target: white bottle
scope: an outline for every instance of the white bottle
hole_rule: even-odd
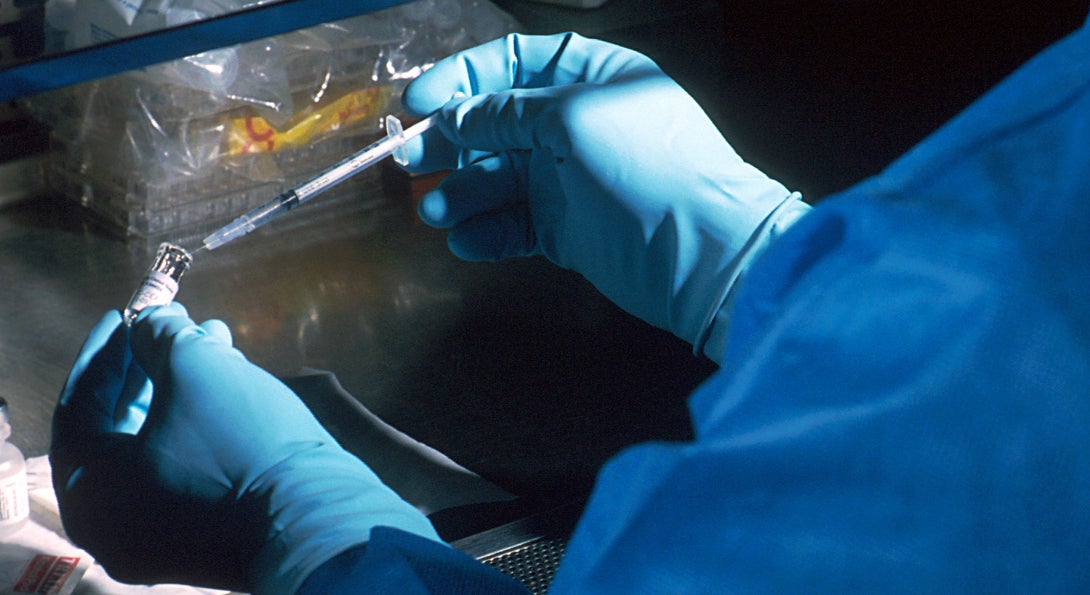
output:
[[[0,540],[7,538],[25,525],[29,517],[29,505],[26,468],[24,456],[16,446],[7,441],[11,433],[6,399],[0,398]]]

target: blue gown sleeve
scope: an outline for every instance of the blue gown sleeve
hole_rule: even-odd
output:
[[[1090,30],[1085,27],[1046,50],[878,176],[823,202],[760,256],[739,290],[722,368],[689,399],[696,434],[692,442],[643,444],[624,451],[605,466],[553,584],[553,592],[809,592],[1090,592],[1090,345]]]
[[[521,583],[457,550],[410,533],[389,527],[377,527],[372,531],[369,543],[348,550],[328,561],[312,573],[297,592],[297,595],[358,595],[362,593],[394,593],[405,595],[451,593],[528,594],[529,590]]]

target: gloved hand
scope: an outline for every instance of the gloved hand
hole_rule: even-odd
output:
[[[55,487],[66,532],[75,543],[88,550],[115,578],[130,583],[176,582],[259,593],[294,593],[310,572],[340,552],[367,541],[371,527],[392,526],[439,541],[427,518],[383,485],[365,465],[335,442],[292,391],[233,349],[228,328],[217,320],[197,326],[178,304],[144,310],[130,330],[116,311],[108,313],[90,334],[74,366],[54,415],[51,459]]]
[[[675,333],[718,362],[725,339],[726,314],[717,316],[749,261],[775,235],[809,209],[782,185],[741,160],[694,100],[647,57],[613,45],[570,34],[542,37],[512,35],[442,60],[410,84],[402,97],[405,109],[416,116],[437,112],[439,135],[432,131],[407,143],[408,169],[414,173],[461,167],[421,201],[418,213],[427,224],[451,230],[448,243],[455,254],[469,260],[492,260],[519,255],[543,254],[558,265],[578,271],[615,303],[646,321]]]

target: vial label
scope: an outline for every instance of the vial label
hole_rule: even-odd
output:
[[[29,516],[29,504],[27,478],[25,473],[18,473],[13,476],[0,480],[0,524],[7,524],[21,521]]]
[[[180,286],[176,281],[166,274],[158,271],[151,271],[145,278],[131,301],[128,309],[135,314],[150,306],[171,304]]]

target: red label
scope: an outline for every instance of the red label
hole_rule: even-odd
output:
[[[38,554],[28,563],[26,568],[14,586],[14,593],[29,593],[46,595],[59,592],[78,565],[80,558],[72,556],[54,556]]]

